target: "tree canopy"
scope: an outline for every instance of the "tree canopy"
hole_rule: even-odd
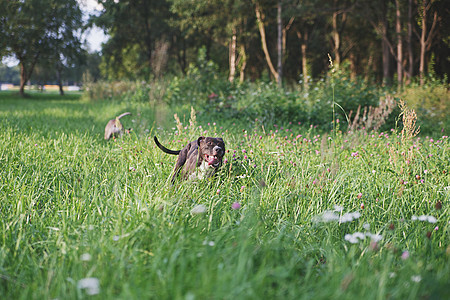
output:
[[[110,80],[131,79],[147,80],[167,74],[187,73],[190,65],[196,62],[200,49],[205,49],[206,59],[214,62],[219,70],[231,81],[236,79],[243,80],[268,79],[286,82],[302,82],[306,85],[310,78],[319,76],[329,69],[329,53],[336,68],[346,69],[352,78],[360,77],[389,85],[395,81],[400,85],[419,75],[422,80],[428,72],[444,78],[450,69],[450,2],[441,0],[217,0],[97,0],[102,8],[99,13],[90,17],[88,26],[95,25],[103,29],[110,37],[100,52],[101,62],[99,68],[103,77]],[[77,0],[12,0],[0,2],[0,56],[13,55],[20,61],[21,75],[21,88],[30,77],[37,63],[43,68],[53,69],[56,77],[60,78],[61,71],[78,62],[84,57],[81,40],[81,32],[85,27],[82,21],[82,15]]]
[[[37,63],[46,64],[53,67],[57,73],[62,71],[62,65],[67,64],[81,53],[81,32],[83,24],[82,19],[82,13],[76,0],[11,0],[9,1],[1,1],[0,28],[2,42],[0,46],[3,55],[12,55],[19,61],[21,82],[20,83],[20,94],[24,96],[24,86],[31,77]]]
[[[161,0],[148,2],[140,0],[116,1],[100,1],[104,8],[99,17],[93,17],[92,21],[111,35],[103,50],[104,71],[112,78],[133,77],[147,78],[162,71],[155,69],[158,60],[169,61],[163,67],[165,72],[185,72],[189,64],[195,61],[198,49],[205,46],[207,58],[216,63],[223,72],[229,72],[231,81],[239,71],[241,78],[260,78],[266,76],[276,79],[275,62],[282,62],[284,78],[296,81],[319,75],[328,69],[328,52],[337,67],[347,68],[352,76],[362,76],[386,83],[392,82],[396,73],[399,84],[428,69],[423,65],[432,65],[434,74],[444,76],[450,68],[449,55],[450,27],[448,23],[449,2],[433,0],[332,0],[237,0],[215,1],[191,0]],[[281,11],[281,20],[277,18],[277,11]]]

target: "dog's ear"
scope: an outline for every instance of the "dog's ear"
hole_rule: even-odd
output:
[[[197,141],[198,146],[200,146],[201,141],[205,139],[205,137],[204,136],[200,136]]]

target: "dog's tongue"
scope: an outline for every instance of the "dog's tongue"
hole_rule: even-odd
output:
[[[205,155],[206,160],[208,163],[208,165],[212,165],[217,163],[218,162],[217,158],[211,155]]]

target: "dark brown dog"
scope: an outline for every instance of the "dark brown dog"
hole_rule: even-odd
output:
[[[131,115],[131,113],[129,112],[125,112],[114,119],[110,120],[107,124],[105,128],[105,134],[104,139],[108,140],[112,137],[116,137],[122,135],[123,133],[123,126],[120,121],[121,118],[127,115]]]
[[[205,137],[201,136],[198,139],[187,144],[183,149],[174,151],[167,148],[160,144],[156,136],[155,135],[154,140],[156,144],[163,152],[174,155],[178,155],[171,180],[172,184],[180,173],[183,179],[189,178],[190,179],[201,179],[212,176],[215,173],[222,163],[223,158],[225,151],[225,145],[222,138]]]

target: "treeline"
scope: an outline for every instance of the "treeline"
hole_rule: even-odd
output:
[[[378,83],[407,83],[417,75],[422,82],[427,73],[444,77],[450,68],[449,55],[450,31],[449,2],[429,0],[251,0],[134,0],[124,1],[106,0],[101,2],[104,8],[100,15],[91,17],[90,22],[104,29],[111,37],[103,47],[101,69],[103,74],[109,79],[147,79],[153,76],[158,77],[168,73],[186,73],[190,65],[196,63],[199,49],[204,47],[207,59],[216,63],[220,71],[227,74],[229,81],[268,78],[277,81],[300,81],[306,84],[310,79],[326,72],[329,68],[331,60],[336,68],[346,68],[353,78],[359,76]]]
[[[128,80],[148,80],[171,74],[187,74],[193,65],[198,67],[199,57],[213,63],[219,73],[230,81],[259,80],[272,80],[278,82],[299,82],[307,86],[310,80],[327,72],[332,61],[335,69],[345,70],[352,79],[359,77],[375,83],[409,83],[414,77],[419,78],[421,84],[428,74],[445,79],[450,68],[450,2],[441,0],[206,0],[97,0],[103,9],[85,20],[78,0],[2,0],[0,4],[0,57],[13,57],[19,61],[20,75],[20,93],[24,94],[24,85],[31,80],[35,82],[57,82],[62,89],[62,81]],[[94,25],[98,26],[111,36],[100,53],[88,53],[83,40],[83,31]]]

